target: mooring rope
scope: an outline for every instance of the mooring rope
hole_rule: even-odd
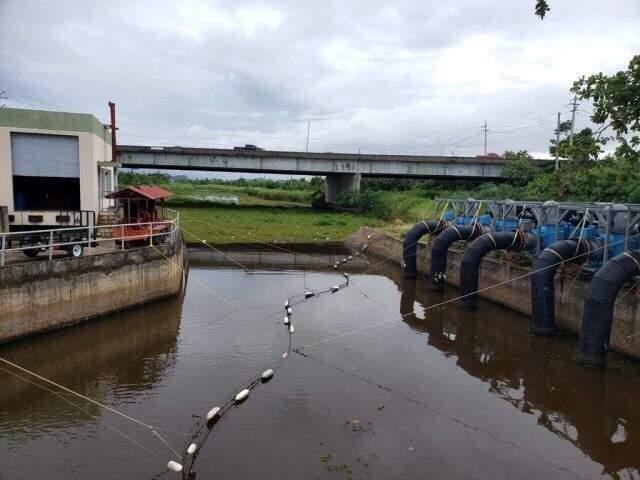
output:
[[[170,447],[164,438],[158,433],[158,429],[154,426],[132,416],[119,411],[111,407],[64,386],[56,382],[23,367],[0,356],[0,361],[12,367],[60,389],[67,393],[75,396],[100,407],[101,408],[141,426],[149,430],[171,449],[174,453],[180,457],[174,449]]]
[[[436,308],[441,307],[450,303],[456,302],[464,298],[484,292],[504,285],[530,276],[536,273],[549,269],[566,262],[572,261],[578,258],[589,255],[593,252],[607,248],[617,244],[622,243],[629,239],[640,235],[640,232],[629,237],[607,245],[603,245],[590,251],[584,252],[554,264],[548,265],[539,269],[530,271],[524,274],[481,288],[469,293],[457,296],[453,298],[428,306],[424,308],[425,313],[430,310]],[[351,331],[340,334],[309,344],[297,348],[297,350],[308,348],[363,331],[386,323],[397,324],[394,318],[384,320],[367,325]],[[405,314],[401,314],[400,317],[403,318],[414,313],[413,312]]]
[[[236,310],[239,308],[232,302],[216,292],[207,285],[195,277],[190,277],[203,288],[213,295],[217,298],[221,300],[228,305],[232,307]],[[172,263],[172,264],[180,269],[184,272],[185,271],[184,267],[180,265],[166,255],[159,249],[154,245],[149,245],[153,248],[159,253],[168,261]]]
[[[253,273],[253,271],[235,259],[227,255],[223,252],[208,243],[206,240],[199,237],[193,233],[187,230],[183,227],[180,228],[188,235],[194,238],[207,247],[217,253],[244,270],[248,272]],[[280,286],[263,276],[257,277],[268,283],[273,287],[281,293],[285,293],[280,287]]]
[[[59,393],[44,386],[30,380],[16,373],[1,367],[0,366],[0,371],[4,371],[6,373],[21,379],[56,396],[62,400],[76,408],[95,420],[101,423],[149,453],[160,459],[164,458],[149,448],[103,420],[87,411],[87,410],[69,400]]]

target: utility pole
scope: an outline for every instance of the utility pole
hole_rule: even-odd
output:
[[[577,101],[577,95],[574,95],[573,101],[569,104],[572,106],[572,113],[571,128],[569,141],[569,145],[573,147],[574,133],[575,121],[576,111],[579,104]]]
[[[483,125],[482,131],[484,134],[484,155],[486,158],[487,154],[487,132],[488,134],[487,123],[485,119],[484,123],[484,127]]]
[[[560,131],[560,124],[561,114],[562,113],[558,112],[557,117],[556,139],[555,158],[555,170],[559,170],[559,153]]]
[[[306,152],[310,151],[309,150],[309,145],[310,127],[311,121],[308,121],[307,128],[306,148]]]

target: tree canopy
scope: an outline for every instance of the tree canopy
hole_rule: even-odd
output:
[[[546,14],[546,13],[550,11],[550,8],[547,0],[536,0],[535,9],[535,14],[541,18],[543,20]]]
[[[590,100],[593,105],[592,122],[600,126],[595,133],[597,141],[603,144],[610,140],[616,140],[619,144],[616,150],[616,156],[636,163],[640,158],[640,55],[635,55],[629,63],[627,70],[623,70],[611,75],[600,73],[586,77],[582,77],[574,83],[571,90],[581,99]],[[607,136],[603,134],[610,128],[614,135]]]

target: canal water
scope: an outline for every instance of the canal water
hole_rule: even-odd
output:
[[[640,478],[640,369],[638,363],[613,356],[606,370],[583,369],[574,363],[576,338],[541,339],[528,334],[526,317],[481,300],[477,312],[460,311],[454,303],[427,310],[428,306],[456,296],[457,291],[427,292],[425,282],[403,282],[400,269],[360,257],[347,267],[353,282],[341,291],[311,299],[295,307],[293,347],[310,346],[292,354],[270,382],[256,387],[244,404],[231,410],[216,426],[203,447],[195,465],[198,479],[353,479]],[[330,267],[343,254],[337,246],[293,254],[258,249],[225,251],[223,256],[208,249],[191,250],[189,275],[183,296],[0,348],[0,355],[146,423],[160,427],[162,436],[179,452],[196,417],[225,400],[279,360],[289,343],[282,321],[284,300],[291,294],[324,289],[344,279]],[[125,479],[180,478],[165,468],[173,453],[144,428],[68,394],[57,395],[0,370],[0,479]]]

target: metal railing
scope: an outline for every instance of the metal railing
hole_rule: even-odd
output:
[[[53,259],[53,250],[61,250],[78,245],[86,246],[89,253],[97,246],[102,243],[111,242],[119,243],[119,250],[125,250],[127,243],[147,241],[149,246],[154,245],[154,239],[160,238],[163,243],[173,244],[178,237],[179,225],[179,212],[166,208],[158,209],[159,220],[139,223],[124,223],[108,225],[92,225],[79,227],[0,233],[0,266],[5,266],[7,253],[16,252],[35,252],[44,251],[48,252],[48,258]]]

